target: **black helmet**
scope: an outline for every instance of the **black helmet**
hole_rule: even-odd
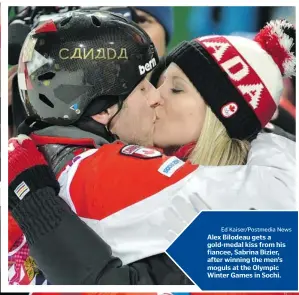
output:
[[[158,63],[158,56],[152,42],[146,33],[134,23],[117,14],[106,12],[97,12],[93,11],[85,12],[76,11],[68,13],[59,19],[45,22],[30,33],[24,43],[19,61],[18,78],[20,94],[28,116],[35,117],[37,120],[56,125],[68,125],[78,121],[90,103],[96,100],[102,101],[104,109],[116,103],[115,97],[125,99],[137,85]]]

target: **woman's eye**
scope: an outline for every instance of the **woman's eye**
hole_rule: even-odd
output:
[[[179,89],[173,88],[171,89],[172,93],[176,93],[175,94],[183,92],[184,91]]]

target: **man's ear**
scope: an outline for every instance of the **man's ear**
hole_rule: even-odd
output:
[[[115,113],[116,111],[115,106],[113,106],[98,114],[91,116],[94,120],[104,125],[107,125],[110,120]]]

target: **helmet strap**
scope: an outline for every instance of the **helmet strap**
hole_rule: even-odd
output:
[[[96,121],[91,117],[82,117],[82,118],[73,124],[80,129],[94,134],[102,137],[107,140],[107,141],[112,142],[118,139],[118,137],[114,134],[113,134],[108,130],[106,126]]]
[[[120,96],[118,100],[118,108],[117,112],[113,115],[106,126],[107,131],[111,133],[112,134],[111,130],[110,129],[111,123],[112,121],[121,110],[123,106],[124,99]]]

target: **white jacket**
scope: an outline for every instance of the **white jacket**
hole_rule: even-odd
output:
[[[164,252],[177,237],[198,214],[202,210],[246,210],[250,209],[265,210],[296,210],[295,182],[296,172],[295,143],[283,137],[273,134],[261,134],[253,141],[246,166],[224,166],[220,167],[200,166],[185,174],[181,172],[189,165],[165,157],[143,160],[138,159],[140,165],[144,165],[145,161],[159,161],[156,168],[150,168],[136,175],[132,173],[135,183],[146,192],[149,185],[156,186],[156,181],[146,182],[149,176],[153,179],[157,178],[157,183],[166,180],[164,188],[128,203],[122,199],[124,195],[129,196],[134,195],[134,185],[126,185],[122,181],[131,170],[125,171],[115,165],[113,167],[113,179],[104,180],[102,176],[98,178],[94,176],[97,170],[90,169],[90,174],[84,172],[85,167],[96,167],[100,172],[101,166],[96,166],[91,157],[106,151],[102,148],[84,153],[60,175],[61,195],[76,213],[111,246],[114,255],[121,258],[125,265],[149,256]],[[100,202],[100,207],[89,206],[88,196],[81,195],[92,188],[97,193],[92,202]],[[171,177],[161,174],[161,168],[166,162],[171,165],[167,171],[172,170],[174,165],[179,165]],[[130,163],[136,164],[137,158],[124,156],[120,165],[130,167]],[[124,203],[122,207],[107,214],[98,212],[110,206],[115,206]],[[175,183],[168,184],[172,177],[177,175],[182,175]],[[109,194],[105,195],[103,185],[110,185]],[[103,164],[103,169],[110,173],[110,167]],[[79,178],[74,177],[77,173],[81,173]]]

